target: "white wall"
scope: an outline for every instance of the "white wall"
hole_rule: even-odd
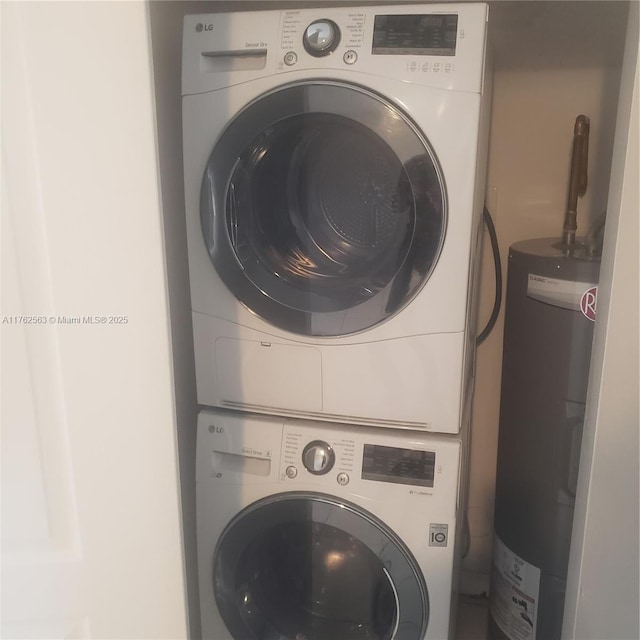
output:
[[[639,155],[640,77],[638,37],[638,5],[634,4],[630,20],[624,71],[624,86],[620,102],[609,208],[611,215],[606,232],[592,359],[592,371],[584,430],[567,590],[563,638],[583,640],[630,640],[640,637],[639,605],[640,599],[639,574],[640,505],[639,446],[639,338],[640,280],[639,276],[640,202],[638,183],[640,172]]]
[[[9,638],[179,638],[187,636],[175,436],[176,432],[164,253],[161,226],[149,38],[145,5],[141,2],[3,2],[0,7],[2,22],[2,318],[44,318],[44,322],[2,322],[2,636]]]

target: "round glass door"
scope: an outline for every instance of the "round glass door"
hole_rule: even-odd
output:
[[[201,217],[205,242],[214,265],[231,292],[252,311],[279,328],[306,335],[344,335],[372,327],[400,310],[421,288],[435,265],[443,240],[446,220],[444,183],[432,150],[411,121],[395,107],[377,95],[355,86],[324,82],[293,85],[265,95],[244,109],[223,132],[210,158],[203,181],[201,197]]]
[[[291,493],[262,500],[241,512],[225,529],[216,549],[213,565],[213,582],[216,601],[223,619],[234,638],[293,640],[418,640],[423,637],[428,617],[428,603],[426,587],[412,555],[388,527],[358,507],[324,495]]]

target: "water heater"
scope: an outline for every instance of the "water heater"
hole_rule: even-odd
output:
[[[493,640],[560,640],[568,560],[596,303],[596,295],[600,261],[588,255],[579,242],[570,253],[555,239],[535,239],[514,244],[509,251],[496,494],[494,551],[490,603],[490,635]]]

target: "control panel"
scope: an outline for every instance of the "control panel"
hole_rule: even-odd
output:
[[[436,484],[436,475],[443,473],[442,461],[436,450],[421,443],[399,445],[384,434],[376,436],[365,431],[358,436],[349,431],[338,429],[310,429],[308,425],[284,424],[281,458],[280,481],[289,481],[336,484],[344,486],[365,481],[390,485],[405,485],[425,494],[431,494]]]
[[[461,444],[456,438],[393,429],[331,424],[298,420],[288,420],[226,412],[222,413],[204,410],[199,414],[196,477],[198,483],[211,486],[211,491],[225,491],[228,486],[245,487],[247,491],[269,494],[291,491],[316,491],[351,499],[355,496],[402,511],[428,505],[434,522],[446,523],[449,516],[454,517],[458,498]],[[429,546],[446,545],[447,530],[435,529],[430,532]],[[235,496],[235,488],[228,495]]]
[[[332,54],[341,45],[343,62],[348,65],[354,65],[358,59],[358,50],[363,47],[365,34],[364,29],[366,14],[360,11],[351,11],[340,16],[340,25],[328,17],[315,19],[310,22],[308,13],[304,11],[284,11],[282,17],[280,47],[285,53],[283,59],[285,64],[290,67],[298,63],[298,57],[295,52],[303,45],[304,50],[310,55],[316,58],[324,57]]]
[[[378,77],[456,90],[481,92],[482,88],[488,9],[484,3],[444,3],[405,6],[341,7],[313,8],[187,16],[185,20],[185,33],[183,59],[183,93],[187,94],[248,81],[257,78],[303,71],[322,76],[331,71],[368,73]]]
[[[307,427],[291,425],[285,425],[282,448],[280,480],[292,480],[296,478],[307,480],[315,478],[324,482],[336,483],[341,486],[347,486],[356,472],[355,460],[356,456],[356,442],[354,438],[337,430],[322,432],[322,438],[310,439],[310,433]]]
[[[278,71],[319,67],[340,68],[388,74],[410,81],[451,85],[462,59],[463,63],[468,43],[484,37],[484,23],[479,18],[482,33],[476,34],[465,14],[469,11],[450,5],[446,9],[438,5],[416,5],[415,9],[390,7],[342,10],[338,9],[292,10],[282,12],[280,29]]]

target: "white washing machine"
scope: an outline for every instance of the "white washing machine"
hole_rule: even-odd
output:
[[[201,405],[345,422],[457,433],[473,367],[474,327],[472,293],[484,193],[489,95],[485,57],[487,7],[483,4],[426,5],[307,9],[187,16],[184,25],[183,76],[183,121],[186,210],[198,396]]]
[[[299,420],[206,410],[199,414],[197,468],[197,528],[200,595],[203,637],[210,640],[249,638],[258,640],[445,640],[453,637],[452,594],[454,569],[458,556],[457,510],[460,464],[460,442],[454,437],[425,435],[411,431],[339,426]]]

